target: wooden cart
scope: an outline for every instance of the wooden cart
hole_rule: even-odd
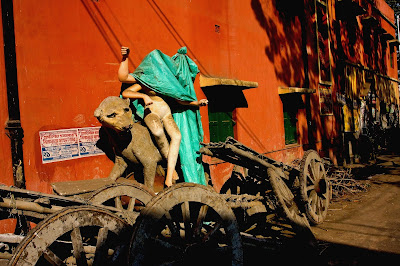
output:
[[[10,265],[96,265],[191,264],[218,263],[239,265],[243,263],[243,243],[265,241],[272,241],[276,244],[285,236],[290,237],[301,231],[309,231],[309,221],[313,224],[321,223],[326,215],[330,198],[330,189],[322,160],[315,151],[307,151],[298,169],[273,160],[250,149],[232,138],[228,138],[224,143],[212,143],[204,144],[201,153],[235,164],[232,176],[218,195],[212,187],[189,183],[180,183],[162,191],[156,195],[144,186],[136,182],[122,179],[116,182],[106,179],[57,183],[52,186],[57,195],[47,194],[4,186],[0,188],[0,207],[2,218],[15,218],[19,226],[21,236],[14,234],[0,235],[0,243],[11,250],[13,246],[17,245],[12,253],[2,253],[3,257],[10,258]],[[28,228],[32,223],[37,225],[32,229]],[[271,238],[272,233],[277,237]]]

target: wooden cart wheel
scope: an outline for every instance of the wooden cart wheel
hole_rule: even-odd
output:
[[[78,207],[69,207],[51,215],[41,222],[34,229],[33,228],[18,246],[9,264],[10,265],[120,265],[126,263],[126,254],[131,233],[131,228],[124,220],[109,212],[92,206],[80,206]]]
[[[130,181],[134,183],[115,183],[101,188],[94,192],[88,200],[92,203],[115,207],[122,210],[125,210],[139,212],[155,195],[156,194],[143,185],[136,182]]]
[[[275,201],[277,205],[277,210],[287,218],[295,225],[302,227],[310,227],[306,217],[301,212],[296,203],[294,195],[287,185],[277,172],[274,169],[270,168],[267,171],[270,183],[276,199]],[[279,171],[279,169],[276,170]]]
[[[300,165],[300,174],[299,178],[300,186],[300,191],[299,195],[302,202],[304,202],[306,215],[310,223],[315,225],[323,222],[327,213],[330,200],[330,194],[329,189],[330,185],[326,176],[326,172],[322,160],[316,151],[312,150],[307,150],[304,155]]]
[[[241,265],[243,261],[243,255],[241,239],[233,211],[227,205],[225,201],[221,196],[211,189],[201,185],[190,183],[181,183],[165,190],[152,199],[141,213],[137,221],[131,243],[129,259],[129,265],[138,265],[149,264],[153,265],[170,264],[191,265],[224,264]]]

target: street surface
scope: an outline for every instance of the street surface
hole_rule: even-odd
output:
[[[352,264],[363,265],[367,264],[372,265],[376,263],[383,265],[387,262],[390,264],[397,264],[400,257],[400,155],[383,155],[378,157],[377,165],[354,169],[355,178],[363,179],[371,187],[365,192],[357,193],[345,198],[332,202],[325,222],[317,227],[313,227],[312,230],[319,243],[320,252],[321,256],[328,260],[330,265],[344,264],[347,265]]]
[[[400,255],[400,155],[383,155],[378,157],[377,163],[373,165],[354,168],[352,171],[357,179],[364,184],[370,185],[366,191],[347,195],[341,198],[335,199],[331,202],[326,220],[321,225],[312,227],[312,231],[316,239],[314,242],[306,237],[300,237],[296,240],[290,241],[283,248],[272,250],[262,246],[245,248],[245,265],[266,264],[273,263],[277,265],[399,265]]]

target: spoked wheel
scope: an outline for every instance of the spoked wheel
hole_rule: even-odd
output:
[[[301,162],[299,179],[300,183],[300,191],[299,195],[301,200],[305,205],[305,209],[308,220],[315,225],[323,222],[327,213],[330,200],[330,185],[328,179],[327,181],[326,172],[322,160],[316,151],[310,150],[305,153]]]
[[[89,206],[79,206],[66,208],[50,216],[41,222],[33,229],[28,234],[19,245],[14,253],[9,265],[118,265],[125,264],[131,228],[124,220],[109,212],[101,209]]]
[[[310,227],[306,217],[301,212],[296,203],[294,195],[287,185],[278,173],[274,169],[270,168],[267,171],[270,183],[276,199],[275,201],[278,206],[277,207],[278,211],[288,218],[295,225],[302,227]]]
[[[134,183],[115,183],[101,188],[93,193],[93,194],[89,199],[90,203],[98,204],[115,207],[118,209],[136,212],[140,212],[149,201],[156,195],[151,191],[143,185],[136,182],[130,181]]]
[[[129,261],[130,265],[159,265],[163,264],[172,265],[207,265],[206,263],[229,265],[241,265],[243,261],[243,254],[241,240],[234,214],[223,199],[214,191],[202,185],[187,183],[181,183],[165,190],[150,201],[138,218],[131,242]]]

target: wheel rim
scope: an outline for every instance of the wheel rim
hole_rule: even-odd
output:
[[[129,260],[132,265],[151,264],[202,264],[209,262],[215,263],[215,260],[228,261],[233,265],[241,265],[243,260],[241,241],[234,214],[219,195],[203,186],[195,184],[181,183],[166,190],[151,201],[142,212],[137,222],[131,243],[130,256]],[[157,257],[151,252],[157,247]]]
[[[298,207],[296,203],[295,198],[292,192],[286,184],[275,170],[271,168],[267,170],[268,175],[274,194],[276,198],[276,203],[280,212],[294,224],[303,227],[309,227],[308,221],[301,212]]]
[[[104,187],[94,192],[92,196],[88,199],[91,203],[104,205],[114,207],[118,209],[136,212],[140,212],[144,207],[155,195],[154,193],[147,189],[143,185],[134,183],[132,184],[126,184],[116,183]]]
[[[108,265],[117,265],[125,262],[126,258],[123,254],[126,254],[127,248],[127,239],[130,234],[130,226],[123,220],[109,212],[93,207],[80,206],[68,208],[48,217],[31,230],[17,248],[9,265],[59,265],[63,264],[74,265],[83,265],[104,263]]]
[[[305,205],[306,214],[310,222],[314,224],[318,224],[322,223],[326,216],[329,204],[330,199],[329,192],[329,183],[326,177],[326,172],[322,161],[317,152],[313,151],[309,151],[305,153],[305,154],[301,164],[300,177],[300,194],[301,198]]]

